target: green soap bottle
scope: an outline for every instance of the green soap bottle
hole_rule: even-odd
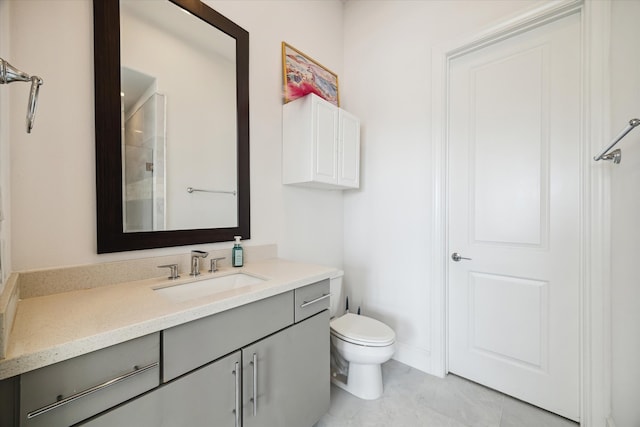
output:
[[[235,242],[234,246],[232,250],[232,263],[233,267],[242,267],[243,265],[243,249],[240,242],[241,236],[234,236],[235,240]]]

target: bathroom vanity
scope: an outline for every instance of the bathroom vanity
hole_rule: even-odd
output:
[[[177,300],[158,291],[167,288],[167,279],[152,279],[25,299],[19,302],[6,359],[0,359],[0,426],[93,426],[133,425],[140,427],[191,425],[242,426],[312,426],[329,408],[329,277],[333,269],[272,259],[245,266],[241,273],[263,278],[259,283],[224,289],[196,298]],[[225,283],[216,279],[238,273],[237,269],[223,269],[219,272],[199,278],[203,285]],[[35,335],[56,331],[62,338],[54,346],[55,336],[41,343],[31,342]],[[25,317],[36,304],[41,313],[28,321]],[[77,304],[94,305],[93,317],[85,317],[88,311]],[[195,280],[190,278],[170,284],[176,289]],[[135,322],[119,321],[128,315],[137,318]],[[57,319],[59,309],[66,311],[66,316]],[[77,324],[76,332],[64,330]]]

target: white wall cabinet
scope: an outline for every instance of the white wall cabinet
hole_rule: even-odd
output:
[[[315,95],[311,94],[283,105],[283,183],[326,189],[346,189],[359,188],[360,139],[360,123],[358,118]]]

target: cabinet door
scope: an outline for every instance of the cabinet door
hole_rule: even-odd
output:
[[[17,425],[16,421],[17,419],[16,415],[18,406],[16,396],[18,388],[18,377],[13,377],[0,381],[0,426],[4,426],[8,427]]]
[[[313,139],[314,161],[313,180],[318,182],[336,184],[338,175],[337,153],[338,143],[338,109],[331,104],[319,98],[313,97],[313,111],[314,119],[312,120],[313,130]]]
[[[337,183],[341,186],[352,188],[359,188],[360,138],[360,120],[344,110],[339,110],[339,129],[338,172]]]
[[[243,427],[280,427],[284,426],[311,427],[329,409],[329,311],[325,311],[243,349],[243,400],[244,404]]]
[[[173,381],[145,395],[106,413],[85,423],[82,427],[105,427],[122,426],[155,427],[198,426],[235,427],[241,426],[240,419],[236,420],[236,405],[240,404],[240,392],[241,383],[238,377],[241,363],[239,351]]]
[[[169,381],[260,339],[286,327],[292,323],[294,316],[294,310],[293,305],[294,295],[293,291],[283,293],[174,327],[163,331],[163,343],[162,347],[163,361],[163,382]]]

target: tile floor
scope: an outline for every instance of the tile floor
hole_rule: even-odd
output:
[[[431,376],[396,361],[392,360],[383,365],[384,394],[380,399],[373,401],[361,400],[332,385],[331,390],[331,404],[329,412],[317,423],[315,427],[446,427],[577,427],[578,424],[451,374],[444,379]]]

